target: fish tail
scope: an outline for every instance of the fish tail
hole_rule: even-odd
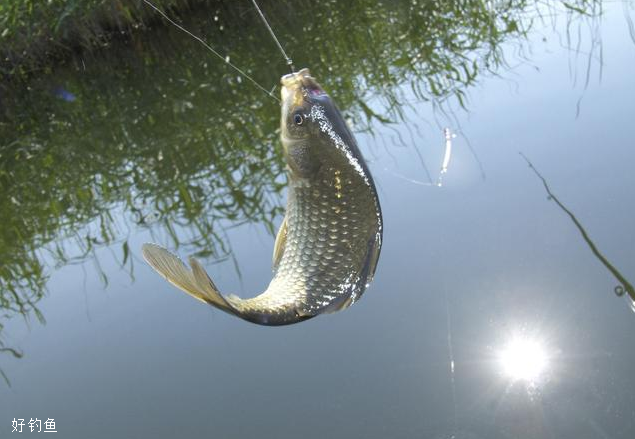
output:
[[[197,299],[232,314],[237,314],[236,311],[221,294],[202,266],[195,258],[191,257],[189,261],[192,268],[191,270],[182,262],[180,258],[157,244],[145,243],[142,248],[142,254],[147,263],[151,266],[171,283],[188,294]]]

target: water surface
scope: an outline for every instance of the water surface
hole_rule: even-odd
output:
[[[0,431],[10,432],[13,418],[54,418],[61,437],[240,437],[629,438],[635,434],[634,315],[628,292],[618,298],[619,281],[590,249],[589,240],[626,281],[635,279],[634,166],[635,43],[630,31],[633,3],[584,1],[548,7],[538,2],[398,2],[387,6],[359,0],[350,5],[297,2],[290,8],[264,3],[263,7],[298,66],[308,66],[336,101],[353,127],[377,184],[385,219],[384,246],[375,279],[362,300],[346,311],[281,328],[258,327],[199,304],[168,284],[140,259],[140,245],[155,241],[183,255],[198,254],[221,290],[247,297],[261,292],[270,281],[273,235],[284,213],[285,188],[284,165],[278,141],[279,105],[176,30],[157,25],[98,54],[84,55],[5,92],[0,123],[1,306],[0,329]],[[248,2],[195,10],[184,22],[270,89],[285,71],[284,62]],[[524,153],[585,231],[587,241],[565,211],[552,198],[519,152]],[[438,186],[444,151],[443,127],[455,134],[448,170]]]

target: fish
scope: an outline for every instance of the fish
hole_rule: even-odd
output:
[[[275,239],[273,255],[273,276],[266,290],[255,297],[243,299],[231,294],[222,295],[200,262],[194,257],[189,258],[190,269],[175,255],[157,244],[149,243],[143,245],[142,254],[147,263],[171,283],[200,301],[252,323],[273,326],[293,324],[327,313],[331,313],[347,308],[362,296],[375,274],[383,239],[383,218],[375,184],[354,137],[337,107],[331,98],[311,75],[309,69],[305,68],[281,77],[281,141],[287,172],[288,192],[285,216]]]

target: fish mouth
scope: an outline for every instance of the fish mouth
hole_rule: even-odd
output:
[[[296,72],[295,72],[282,76],[281,81],[282,87],[281,92],[282,102],[293,106],[301,105],[306,97],[321,95],[325,93],[321,87],[311,75],[308,68],[304,68]]]

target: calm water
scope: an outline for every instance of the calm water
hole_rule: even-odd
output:
[[[631,438],[635,436],[635,315],[627,292],[620,298],[613,289],[625,288],[607,266],[632,284],[635,280],[635,142],[635,44],[632,29],[633,3],[587,1],[549,7],[537,2],[398,2],[389,6],[359,0],[347,5],[294,2],[293,8],[263,4],[297,66],[308,66],[349,118],[378,186],[385,219],[384,245],[376,276],[364,298],[350,309],[287,327],[259,327],[206,307],[170,286],[140,259],[140,245],[148,240],[160,243],[184,256],[197,253],[222,291],[252,297],[269,283],[273,232],[281,221],[285,197],[284,167],[277,138],[278,104],[237,76],[179,31],[159,26],[36,77],[26,86],[5,90],[0,121],[0,289],[0,437],[10,437],[13,418],[54,418],[59,436],[66,438],[158,437],[371,438]],[[248,2],[194,11],[185,23],[269,89],[285,71],[284,64]],[[448,170],[437,185],[444,154],[444,127],[455,133]],[[554,200],[519,152],[523,152],[545,179]],[[593,254],[589,239],[603,256]]]

